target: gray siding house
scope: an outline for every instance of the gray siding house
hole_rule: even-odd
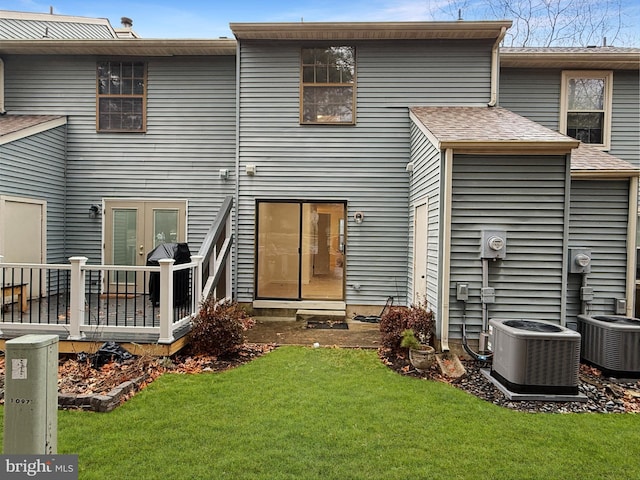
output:
[[[151,248],[166,241],[186,241],[197,252],[226,197],[233,196],[233,297],[260,312],[335,310],[347,316],[378,313],[390,296],[399,304],[423,303],[437,314],[437,337],[446,351],[460,343],[464,330],[476,342],[489,317],[540,319],[570,325],[585,306],[577,295],[584,279],[569,272],[571,247],[591,247],[594,261],[588,281],[595,291],[590,311],[614,314],[618,300],[626,300],[626,314],[633,310],[637,207],[638,149],[638,64],[603,80],[615,109],[602,115],[612,132],[597,139],[601,147],[583,145],[559,115],[574,113],[558,104],[563,66],[519,65],[526,55],[508,50],[502,62],[499,45],[511,22],[231,23],[236,40],[147,40],[93,23],[80,28],[81,19],[67,17],[58,28],[38,23],[57,19],[23,16],[20,31],[49,32],[47,40],[32,32],[0,43],[0,215],[5,239],[17,228],[3,205],[36,204],[44,216],[42,261],[62,262],[71,255],[85,255],[94,264],[140,265]],[[7,241],[0,239],[0,255],[7,257]]]

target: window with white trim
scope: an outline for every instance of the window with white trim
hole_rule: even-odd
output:
[[[146,63],[137,61],[102,61],[97,64],[97,131],[120,132],[146,132]]]
[[[301,52],[301,74],[300,123],[305,124],[355,124],[355,85],[356,75],[355,48],[350,46],[334,46],[317,48],[303,48]]]
[[[562,74],[560,132],[584,142],[606,150],[610,149],[611,127],[612,93],[613,73],[609,71],[564,71]]]

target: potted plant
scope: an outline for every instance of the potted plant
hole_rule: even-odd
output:
[[[426,343],[419,340],[413,330],[414,329],[405,329],[402,333],[401,347],[409,349],[409,359],[412,365],[417,371],[421,373],[430,369],[435,360],[435,349]]]

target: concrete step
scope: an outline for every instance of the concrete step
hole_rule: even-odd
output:
[[[322,310],[304,309],[300,309],[296,311],[296,320],[301,321],[308,321],[310,320],[319,321],[344,322],[346,319],[346,310]]]

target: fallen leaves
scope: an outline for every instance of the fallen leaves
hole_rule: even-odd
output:
[[[59,363],[58,372],[58,392],[65,394],[88,395],[105,395],[125,382],[142,379],[140,389],[145,387],[163,374],[169,372],[183,374],[195,374],[222,371],[241,365],[269,352],[276,348],[274,344],[243,344],[234,355],[224,359],[208,355],[177,355],[171,358],[160,358],[148,356],[135,357],[122,363],[110,362],[99,368],[92,368],[90,360],[78,361],[76,357],[62,357]],[[3,355],[0,359],[0,388],[4,385],[5,359]]]

